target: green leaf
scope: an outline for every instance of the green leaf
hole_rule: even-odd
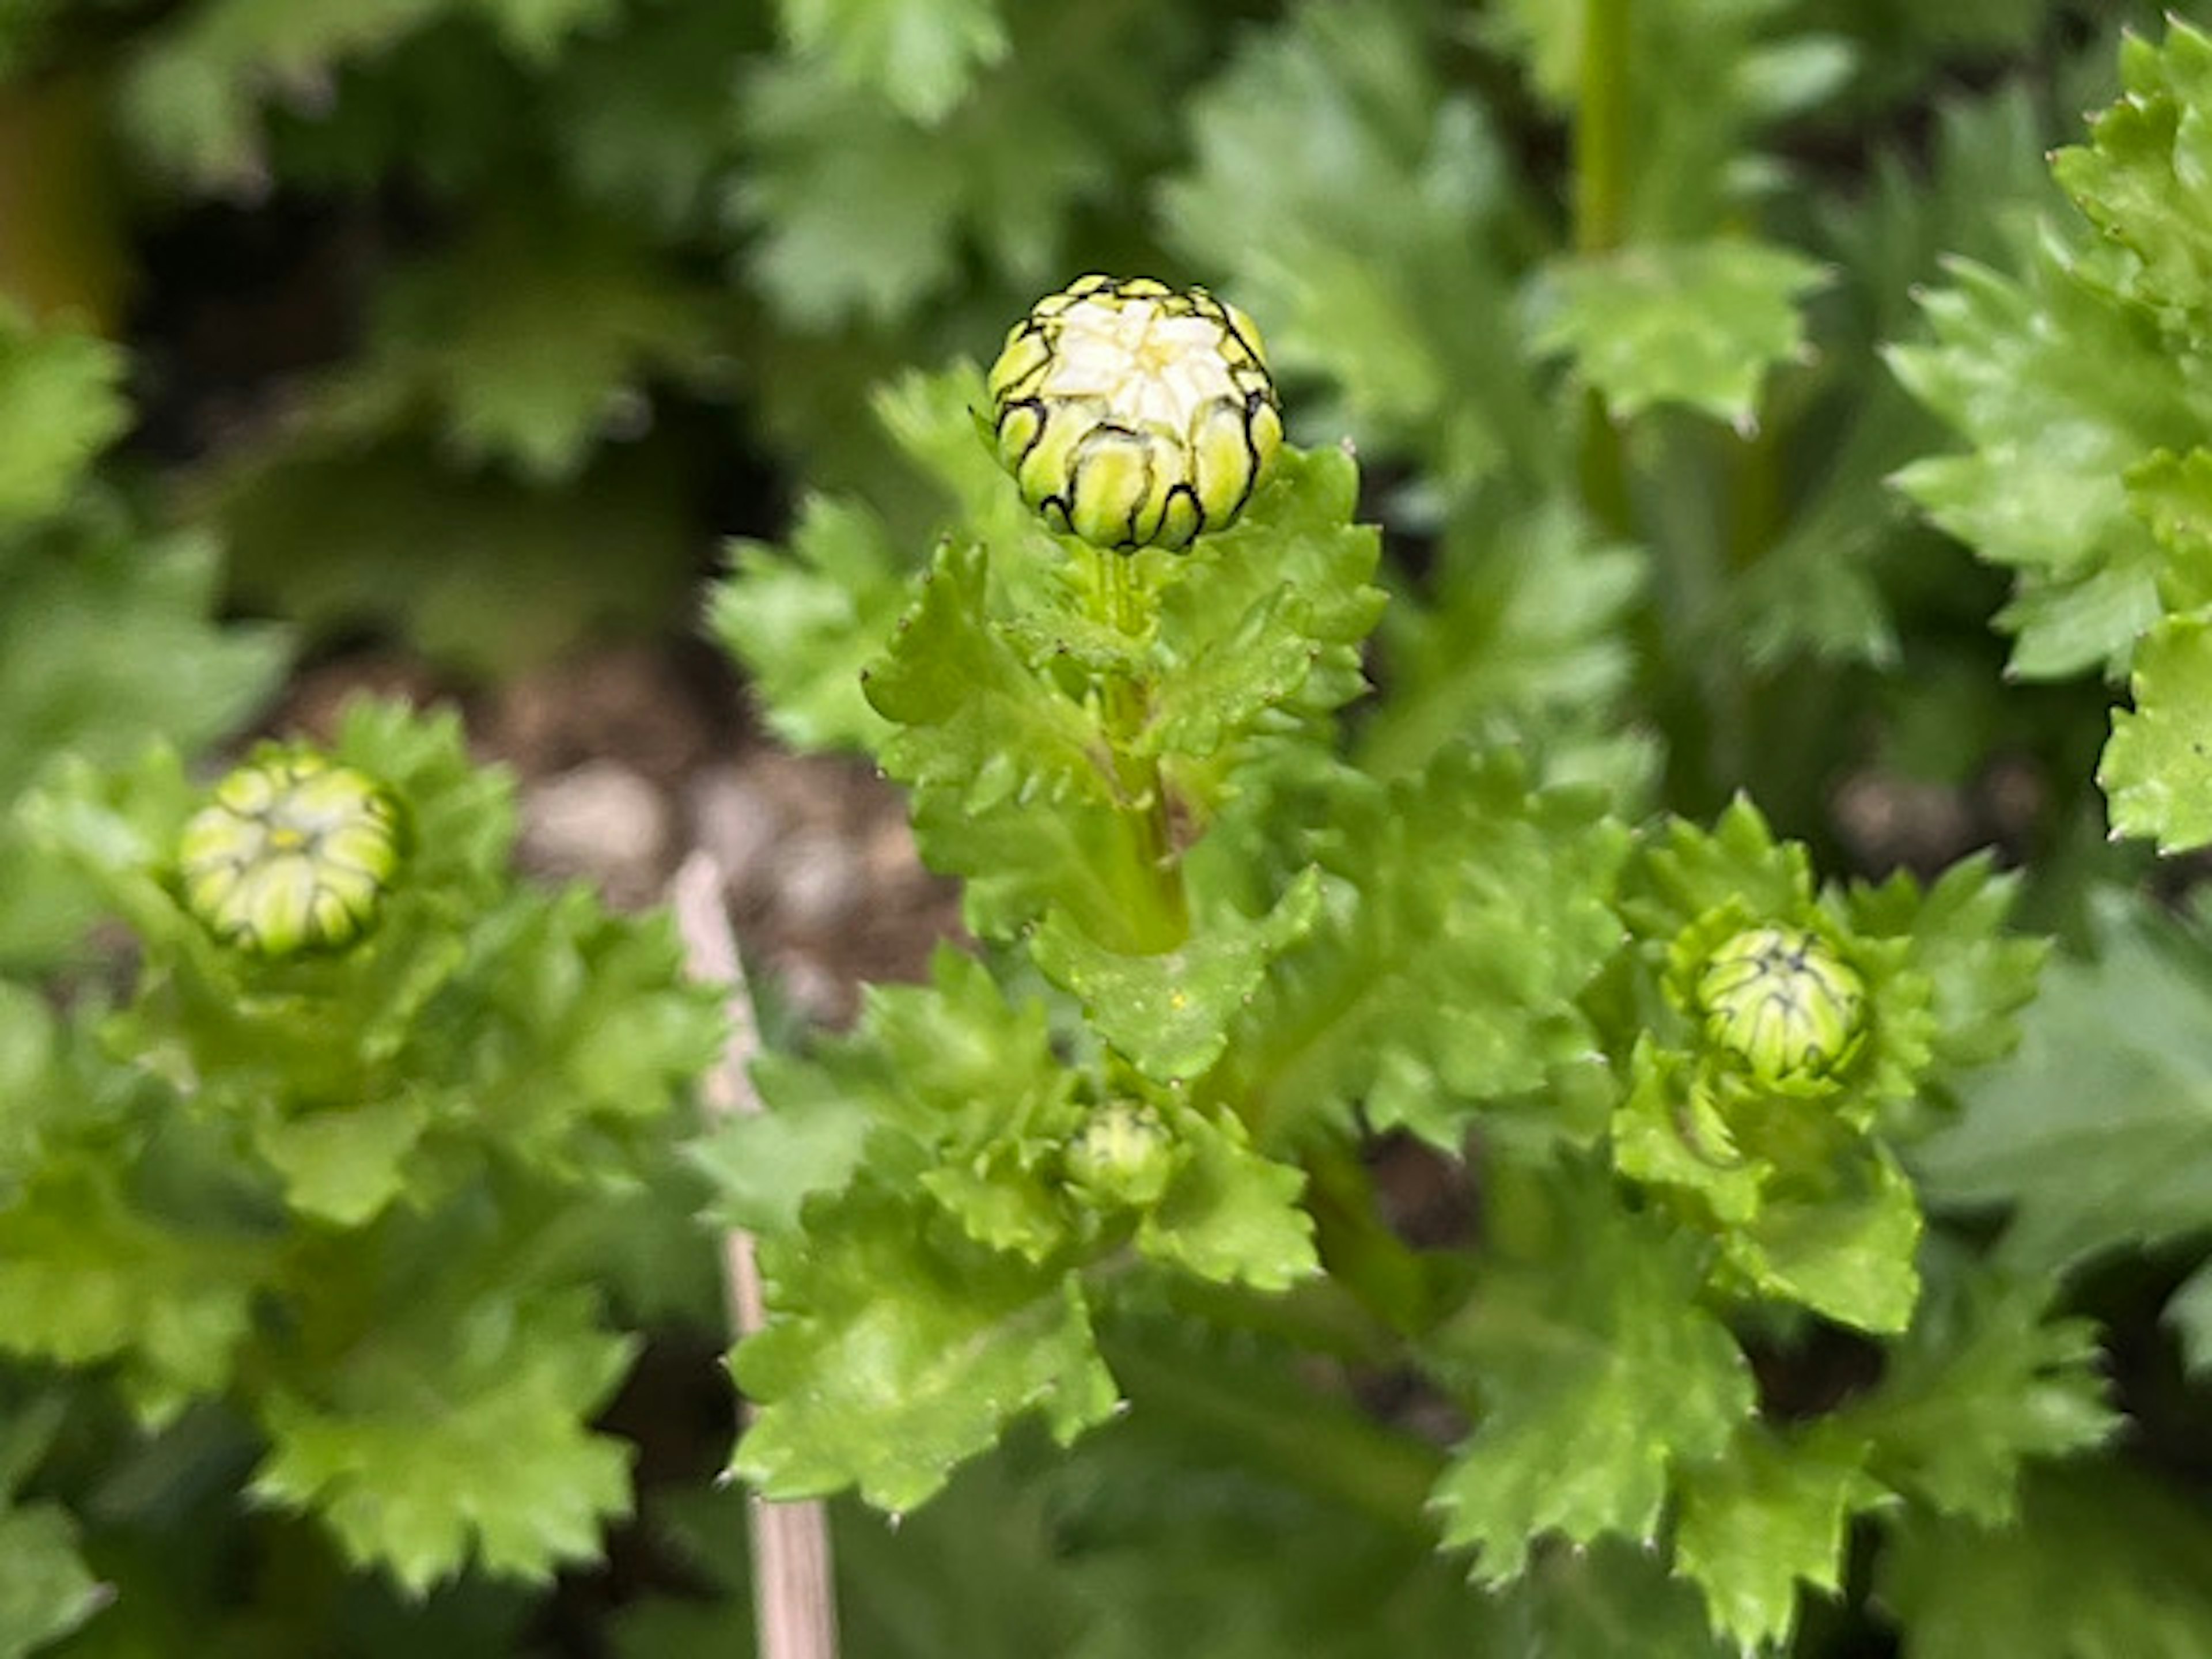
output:
[[[1107,787],[1091,719],[1079,704],[1024,663],[996,627],[987,606],[987,553],[974,542],[949,541],[943,545],[912,611],[902,620],[892,650],[869,670],[865,690],[876,710],[901,728],[884,745],[880,756],[887,770],[917,790],[947,790],[973,815],[1008,802],[1053,801],[1069,795],[1103,799]]]
[[[1251,1041],[1240,1045],[1236,1094],[1267,1102],[1270,1135],[1362,1102],[1376,1127],[1401,1126],[1455,1150],[1469,1121],[1484,1107],[1544,1086],[1559,1069],[1586,1062],[1595,1041],[1575,1000],[1620,943],[1620,923],[1604,898],[1627,852],[1626,832],[1603,815],[1601,800],[1588,790],[1530,790],[1517,757],[1448,750],[1420,776],[1387,787],[1347,784],[1335,820],[1316,836],[1316,860],[1336,881],[1312,937],[1283,956],[1254,1012]],[[1589,1133],[1595,1124],[1560,1121],[1557,1099],[1539,1103],[1544,1133]]]
[[[1705,1269],[1701,1245],[1691,1237],[1620,1208],[1604,1179],[1586,1174],[1547,1179],[1537,1193],[1511,1195],[1530,1211],[1509,1221],[1516,1236],[1497,1239],[1467,1309],[1438,1337],[1443,1364],[1480,1403],[1479,1425],[1438,1483],[1432,1502],[1444,1514],[1444,1542],[1481,1550],[1475,1571],[1485,1582],[1501,1583],[1522,1572],[1534,1540],[1554,1532],[1579,1545],[1610,1534],[1645,1542],[1656,1538],[1674,1470],[1719,1456],[1754,1406],[1750,1373],[1729,1330],[1698,1304]]]
[[[0,1210],[0,1348],[24,1358],[78,1366],[124,1359],[131,1390],[146,1417],[170,1415],[191,1395],[219,1392],[230,1382],[234,1354],[250,1332],[256,1288],[270,1270],[267,1241],[257,1236],[167,1225],[133,1207],[122,1190],[120,1171],[83,1157],[52,1160]]]
[[[741,1344],[733,1359],[737,1378],[757,1413],[734,1456],[732,1470],[773,1498],[810,1497],[854,1486],[866,1501],[896,1514],[918,1505],[939,1489],[957,1464],[988,1449],[1013,1417],[1039,1410],[1062,1444],[1113,1413],[1117,1392],[1095,1348],[1081,1285],[1066,1272],[992,1252],[928,1223],[927,1211],[864,1178],[835,1206],[811,1208],[806,1237],[762,1242],[773,1316],[766,1329]]]
[[[1976,1074],[1964,1088],[1965,1115],[1914,1152],[1911,1161],[1926,1202],[1936,1207],[2009,1207],[2012,1217],[1998,1258],[2021,1272],[2052,1272],[2129,1243],[2158,1243],[2212,1225],[2212,1048],[2207,1045],[2203,1011],[2212,991],[2212,951],[2197,930],[2176,927],[2141,903],[2108,894],[2094,908],[2096,957],[2053,960],[2016,1054],[2002,1064]]]
[[[785,743],[799,749],[872,749],[886,736],[883,719],[870,705],[861,688],[865,669],[880,653],[912,597],[907,567],[892,551],[881,522],[864,507],[810,495],[802,504],[787,551],[756,541],[732,544],[732,570],[712,590],[708,623],[717,640],[742,663],[764,708],[769,726]]]
[[[55,1503],[42,1502],[0,1509],[0,1659],[21,1659],[79,1628],[106,1603],[112,1592],[95,1580],[78,1553],[76,1527],[67,1511]]]
[[[1645,1659],[1741,1659],[1737,1650],[1721,1643],[1708,1628],[1696,1589],[1667,1569],[1657,1552],[1624,1540],[1607,1538],[1584,1547],[1542,1549],[1534,1556],[1522,1578],[1495,1596],[1513,1637],[1498,1651],[1547,1656],[1547,1659],[1620,1659],[1626,1649]]]
[[[2135,294],[2154,304],[2196,313],[2200,324],[2212,320],[2212,215],[2203,190],[2212,167],[2212,133],[2208,133],[2205,112],[2212,107],[2212,37],[2179,15],[2169,15],[2163,44],[2130,36],[2120,50],[2123,98],[2092,118],[2089,145],[2068,148],[2052,157],[2052,171],[2063,186],[2100,230],[2128,248],[2141,264],[2128,286]]]
[[[1173,1087],[1208,1071],[1228,1044],[1230,1027],[1256,993],[1274,959],[1311,932],[1322,907],[1318,872],[1309,869],[1292,883],[1267,915],[1250,919],[1227,913],[1205,918],[1185,945],[1155,956],[1126,956],[1099,947],[1055,911],[1030,935],[1030,951],[1039,969],[1079,1000],[1092,1027],[1149,1079]]]
[[[1438,65],[1448,47],[1416,9],[1383,6],[1358,13],[1307,0],[1283,27],[1252,32],[1227,68],[1189,103],[1194,162],[1160,192],[1170,244],[1200,268],[1216,271],[1263,331],[1278,374],[1334,387],[1340,405],[1309,410],[1299,428],[1317,436],[1348,428],[1365,452],[1411,454],[1430,464],[1447,489],[1508,470],[1542,475],[1561,458],[1510,331],[1497,324],[1510,306],[1503,248],[1511,214],[1511,171],[1475,100],[1450,91]]]
[[[1984,1267],[1938,1272],[1908,1334],[1890,1352],[1881,1382],[1828,1419],[1833,1428],[1866,1443],[1870,1470],[1889,1487],[1936,1511],[1990,1527],[2003,1526],[2015,1517],[2021,1472],[2037,1459],[2063,1457],[2093,1449],[2111,1435],[2118,1421],[2105,1401],[2096,1328],[2089,1321],[2049,1317],[2050,1286],[2035,1279],[2008,1279]]]
[[[428,1104],[420,1097],[402,1097],[392,1100],[349,1105],[267,1124],[257,1138],[258,1150],[284,1180],[287,1201],[295,1211],[343,1227],[357,1227],[368,1221],[404,1191],[407,1184],[405,1162],[428,1124]]]
[[[1786,1436],[1759,1426],[1741,1430],[1725,1458],[1682,1472],[1674,1545],[1675,1571],[1698,1586],[1717,1632],[1735,1640],[1744,1652],[1788,1644],[1796,1626],[1799,1583],[1832,1596],[1841,1589],[1850,1519],[1884,1498],[1883,1490],[1864,1472],[1865,1443],[1821,1429]]]
[[[538,1295],[520,1303],[495,1298],[447,1323],[428,1315],[375,1334],[333,1374],[279,1387],[264,1397],[258,1411],[272,1446],[251,1488],[258,1498],[321,1516],[354,1564],[384,1568],[416,1597],[475,1561],[492,1575],[544,1581],[560,1565],[599,1555],[601,1524],[629,1510],[629,1447],[592,1431],[588,1424],[630,1363],[633,1343],[596,1329],[584,1297]]]
[[[1147,1257],[1179,1267],[1203,1279],[1278,1292],[1319,1272],[1311,1219],[1301,1206],[1305,1176],[1298,1169],[1266,1158],[1251,1151],[1249,1136],[1233,1116],[1209,1119],[1193,1111],[1177,1114],[1174,1135],[1183,1161],[1159,1202],[1146,1214],[1137,1232],[1137,1246]]]
[[[2112,736],[2098,770],[2098,781],[2109,798],[2113,833],[2155,839],[2160,853],[2183,852],[2212,842],[2212,720],[2206,714],[2212,698],[2212,611],[2163,617],[2136,646],[2130,681],[2135,708],[2114,711]]]
[[[1826,280],[1823,267],[1792,251],[1754,241],[1717,240],[1668,246],[1638,246],[1565,262],[1546,274],[1533,297],[1535,343],[1540,351],[1571,353],[1579,374],[1601,392],[1615,420],[1628,420],[1657,404],[1680,404],[1749,432],[1756,428],[1761,382],[1771,367],[1802,358],[1807,351],[1798,298]]]
[[[497,465],[531,483],[559,484],[575,479],[602,439],[637,431],[652,421],[651,382],[701,377],[717,351],[705,290],[683,283],[656,259],[653,250],[618,222],[572,211],[551,219],[537,215],[491,220],[447,252],[393,273],[379,289],[377,310],[360,357],[319,386],[309,417],[372,440],[422,416],[432,422],[446,454],[467,466]]]
[[[32,326],[9,304],[0,303],[0,428],[9,439],[0,459],[0,522],[36,519],[59,510],[74,493],[93,457],[123,432],[131,416],[120,387],[125,362],[119,349],[88,333]]]
[[[1949,283],[1923,299],[1935,343],[1893,348],[1889,365],[1911,392],[1963,434],[1974,452],[1916,461],[1897,480],[1940,526],[2014,574],[2014,599],[1997,620],[2016,636],[2009,666],[2021,678],[2046,679],[2117,666],[2158,612],[2156,578],[2162,557],[2148,527],[2130,508],[2124,473],[2155,449],[2188,450],[2202,436],[2209,409],[2154,318],[2142,308],[2113,304],[2078,257],[2048,242],[2039,248],[2026,286],[1970,261],[1952,264]]]
[[[965,95],[976,70],[1004,57],[1010,45],[995,0],[782,0],[780,9],[786,33],[795,51],[826,57],[849,83],[885,99],[907,117],[927,125],[939,123]]]
[[[2122,1465],[2104,1460],[2039,1472],[2027,1489],[2019,1521],[1999,1528],[1911,1510],[1894,1523],[1877,1571],[1876,1594],[1910,1633],[1912,1659],[2187,1659],[2212,1650],[2212,1589],[2202,1565],[2212,1554],[2212,1528],[2198,1499],[2173,1493]]]
[[[1725,1237],[1729,1261],[1764,1292],[1793,1300],[1844,1325],[1880,1334],[1902,1331],[1911,1320],[1921,1286],[1914,1259],[1923,1224],[1913,1186],[1887,1152],[1875,1149],[1831,1174],[1830,1182],[1808,1188],[1785,1180],[1765,1196],[1754,1219]]]

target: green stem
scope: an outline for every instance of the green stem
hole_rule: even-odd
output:
[[[1100,691],[1103,734],[1110,751],[1119,797],[1118,810],[1127,830],[1139,890],[1145,896],[1144,915],[1131,919],[1139,950],[1171,951],[1188,939],[1190,927],[1188,898],[1170,814],[1168,793],[1158,757],[1136,752],[1147,716],[1146,687],[1134,676],[1116,673],[1107,676]],[[1094,617],[1129,640],[1142,635],[1152,602],[1129,555],[1092,548]]]
[[[1249,1466],[1429,1546],[1435,1541],[1424,1507],[1445,1462],[1438,1449],[1375,1422],[1346,1405],[1318,1395],[1297,1400],[1295,1409],[1197,1367],[1159,1356],[1136,1341],[1105,1341],[1107,1364],[1139,1409],[1172,1416]]]
[[[1585,258],[1620,247],[1627,237],[1631,173],[1630,38],[1633,0],[1585,0],[1583,49],[1574,128],[1574,246]],[[1609,415],[1601,394],[1592,388],[1586,398],[1581,472],[1585,501],[1596,521],[1614,535],[1632,535],[1634,520],[1622,434]]]
[[[1350,1145],[1333,1139],[1310,1148],[1303,1161],[1309,1180],[1307,1203],[1316,1224],[1319,1255],[1331,1279],[1346,1288],[1377,1320],[1402,1336],[1418,1336],[1435,1321],[1435,1288],[1423,1256],[1390,1230],[1380,1216],[1370,1173]]]

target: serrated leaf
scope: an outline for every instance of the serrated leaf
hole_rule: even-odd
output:
[[[1682,1472],[1674,1552],[1675,1571],[1696,1585],[1703,1595],[1714,1628],[1747,1652],[1789,1643],[1796,1626],[1799,1585],[1832,1595],[1841,1588],[1850,1520],[1886,1496],[1865,1470],[1866,1445],[1850,1436],[1817,1430],[1786,1437],[1758,1426],[1741,1431],[1725,1458]]]
[[[0,1659],[21,1659],[69,1634],[89,1620],[109,1599],[112,1592],[94,1578],[78,1552],[76,1527],[67,1511],[55,1503],[41,1502],[21,1506],[0,1507]]]
[[[1925,1201],[1939,1207],[2009,1207],[2012,1217],[1998,1258],[2023,1272],[2056,1271],[2123,1244],[2169,1240],[2212,1225],[2212,1047],[2208,1047],[2203,1012],[2212,990],[2212,954],[2197,932],[2179,927],[2137,903],[2108,893],[2096,905],[2096,958],[2054,958],[2017,1051],[2003,1063],[1977,1073],[1963,1086],[1964,1115],[1911,1153]]]
[[[1948,283],[1923,298],[1936,343],[1892,349],[1887,361],[1905,387],[1966,437],[1973,453],[1920,459],[1902,471],[1896,480],[1941,526],[2015,575],[2014,598],[1998,622],[2016,637],[2009,667],[2024,678],[2054,678],[2118,665],[2158,611],[2159,548],[2148,526],[2131,511],[2124,476],[2130,466],[2158,448],[2186,450],[2202,436],[2206,410],[2154,318],[2140,308],[2115,305],[2084,271],[2082,258],[2046,239],[2024,284],[1971,261],[1951,264]]]
[[[1444,1516],[1444,1542],[1480,1550],[1474,1571],[1485,1582],[1505,1582],[1522,1571],[1534,1540],[1550,1532],[1580,1544],[1612,1534],[1633,1540],[1656,1538],[1674,1469],[1718,1456],[1753,1408],[1749,1370],[1732,1336],[1697,1300],[1705,1270],[1700,1244],[1656,1219],[1622,1210],[1603,1178],[1583,1174],[1544,1183],[1545,1223],[1520,1249],[1486,1266],[1467,1310],[1439,1337],[1448,1371],[1480,1401],[1480,1422],[1438,1483],[1431,1501]]]
[[[2106,234],[2128,247],[2141,264],[2129,287],[2148,301],[2204,315],[2212,309],[2212,208],[2208,208],[2203,186],[2212,172],[2212,136],[2208,136],[2203,112],[2212,106],[2212,38],[2179,15],[2169,15],[2162,44],[2131,38],[2120,52],[2124,95],[2091,119],[2089,144],[2063,149],[2052,157],[2052,172],[2077,204]]]
[[[911,598],[908,568],[892,552],[881,522],[864,507],[811,495],[801,505],[787,550],[753,541],[733,544],[732,571],[712,590],[708,624],[718,641],[741,662],[763,702],[769,728],[786,743],[799,749],[872,748],[886,736],[883,719],[870,704],[862,689],[864,671],[880,653]]]
[[[1826,280],[1823,267],[1802,255],[1776,246],[1747,241],[1717,240],[1668,246],[1639,246],[1563,263],[1546,273],[1531,301],[1538,350],[1571,354],[1578,374],[1601,392],[1615,419],[1628,420],[1656,405],[1680,404],[1747,431],[1755,429],[1761,382],[1771,368],[1802,357],[1806,349],[1799,299]]]
[[[1877,1571],[1875,1593],[1910,1632],[1911,1659],[1984,1659],[2000,1652],[2012,1659],[2188,1659],[2212,1650],[2212,1590],[2202,1566],[2212,1555],[2212,1529],[2200,1500],[2174,1493],[2121,1464],[2096,1459],[2038,1473],[2027,1489],[2019,1521],[1997,1528],[1911,1510],[1896,1522]]]
[[[882,747],[886,770],[916,788],[952,791],[969,814],[1006,804],[1073,796],[1102,799],[1108,786],[1097,757],[1098,738],[1083,708],[1026,665],[995,629],[988,606],[986,550],[970,541],[945,543],[912,610],[901,622],[890,652],[869,670],[865,690],[872,707],[900,728]]]
[[[762,1243],[773,1315],[767,1328],[739,1346],[734,1371],[757,1413],[734,1456],[732,1469],[774,1498],[817,1495],[854,1486],[866,1501],[895,1514],[919,1504],[941,1487],[954,1466],[988,1448],[1012,1419],[1036,1409],[1063,1444],[1114,1411],[1118,1394],[1096,1350],[1080,1283],[1064,1271],[991,1252],[927,1224],[914,1202],[862,1181],[833,1208],[810,1213],[806,1238]]]
[[[2160,853],[2185,852],[2212,842],[2212,611],[2163,617],[2136,647],[2131,679],[2134,708],[2114,711],[2112,734],[2098,770],[2098,782],[2108,795],[2113,833],[2155,839]]]
[[[1175,1264],[1203,1279],[1278,1292],[1319,1271],[1311,1220],[1300,1204],[1306,1179],[1299,1169],[1263,1158],[1251,1149],[1249,1136],[1233,1117],[1212,1118],[1187,1111],[1176,1118],[1176,1140],[1184,1160],[1161,1200],[1143,1218],[1137,1235],[1138,1249],[1154,1260]]]
[[[58,510],[74,492],[94,455],[122,433],[130,416],[120,387],[125,365],[122,353],[112,343],[82,332],[31,326],[9,304],[0,303],[0,428],[9,435],[0,460],[0,521],[37,519]]]
[[[314,1390],[281,1385],[258,1407],[272,1445],[251,1487],[263,1499],[319,1515],[353,1563],[386,1569],[404,1589],[418,1596],[474,1561],[491,1575],[544,1581],[561,1565],[598,1554],[601,1525],[630,1509],[629,1448],[591,1430],[589,1422],[631,1361],[633,1342],[597,1329],[581,1297],[540,1296],[519,1304],[498,1300],[469,1310],[449,1328],[424,1328],[422,1322],[372,1341]]]
[[[1170,1087],[1196,1079],[1209,1069],[1227,1045],[1231,1026],[1249,1003],[1276,957],[1310,932],[1321,910],[1319,872],[1310,868],[1291,884],[1267,915],[1249,918],[1230,913],[1204,917],[1188,941],[1172,951],[1148,956],[1124,955],[1100,947],[1055,911],[1030,937],[1032,956],[1042,973],[1080,1000],[1093,1027],[1146,1077]]]
[[[786,33],[797,51],[824,56],[853,83],[884,97],[908,118],[927,125],[941,120],[964,96],[976,70],[1002,58],[1010,45],[995,0],[782,0],[780,9]]]
[[[1802,1189],[1787,1181],[1765,1196],[1756,1217],[1725,1238],[1729,1259],[1765,1292],[1796,1301],[1842,1324],[1879,1334],[1902,1331],[1910,1322],[1920,1289],[1915,1256],[1923,1223],[1912,1185],[1887,1152],[1876,1147],[1840,1170],[1832,1170],[1829,1182]]]
[[[1531,789],[1516,757],[1445,750],[1424,775],[1383,789],[1364,784],[1346,789],[1338,817],[1319,837],[1319,861],[1339,882],[1310,939],[1284,956],[1254,1017],[1255,1036],[1240,1057],[1242,1093],[1265,1098],[1284,1129],[1313,1115],[1338,1115],[1359,1101],[1377,1127],[1401,1126],[1450,1148],[1483,1105],[1538,1088],[1596,1047],[1575,999],[1620,942],[1620,923],[1603,897],[1627,853],[1626,835],[1588,791]],[[1544,1132],[1586,1135],[1596,1124],[1547,1120]]]
[[[1890,1487],[1936,1510],[1991,1528],[2004,1525],[2015,1516],[2021,1474],[2036,1459],[2069,1456],[2100,1445],[2118,1421],[2103,1399],[2096,1329],[2086,1320],[2051,1318],[2049,1285],[2030,1279],[2010,1279],[1976,1268],[1940,1275],[1902,1342],[1890,1351],[1883,1376],[1873,1391],[1849,1403],[1830,1420],[1836,1430],[1865,1442],[1871,1471]]]

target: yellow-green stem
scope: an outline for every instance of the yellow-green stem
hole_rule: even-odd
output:
[[[1620,246],[1627,238],[1630,191],[1632,111],[1629,62],[1633,0],[1585,0],[1582,56],[1574,128],[1574,245],[1583,256],[1603,253]],[[1623,437],[1595,389],[1587,393],[1581,471],[1586,504],[1595,520],[1615,535],[1632,535],[1634,527]]]
[[[1189,929],[1188,907],[1178,849],[1175,846],[1165,784],[1158,757],[1136,751],[1147,717],[1146,689],[1140,678],[1114,672],[1104,678],[1100,698],[1103,731],[1111,755],[1120,801],[1146,914],[1132,921],[1140,949],[1158,951],[1171,950],[1186,941]],[[1092,549],[1098,619],[1127,639],[1136,639],[1145,629],[1150,598],[1142,589],[1133,557],[1108,550]]]

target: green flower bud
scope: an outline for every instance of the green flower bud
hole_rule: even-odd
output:
[[[292,753],[259,758],[231,772],[216,788],[211,801],[185,824],[177,855],[186,908],[222,942],[269,959],[349,945],[374,927],[400,854],[400,822],[398,805],[385,788],[363,774],[311,754]]]
[[[1805,930],[1769,926],[1739,931],[1711,952],[1697,981],[1697,1000],[1709,1038],[1741,1060],[1755,1077],[1769,1082],[1829,1074],[1849,1056],[1861,1034],[1867,1005],[1863,981],[1825,939]]]
[[[1117,280],[1093,274],[1042,301],[1012,330],[988,378],[998,453],[1025,499],[1054,528],[1100,547],[1128,550],[1150,545],[1180,550],[1203,532],[1224,527],[1238,516],[1280,449],[1280,409],[1256,330],[1243,313],[1198,288],[1178,293],[1152,279]]]
[[[1141,1209],[1157,1201],[1166,1189],[1176,1167],[1173,1139],[1156,1113],[1144,1106],[1117,1102],[1097,1111],[1066,1148],[1064,1170],[1071,1185],[1098,1203]]]

